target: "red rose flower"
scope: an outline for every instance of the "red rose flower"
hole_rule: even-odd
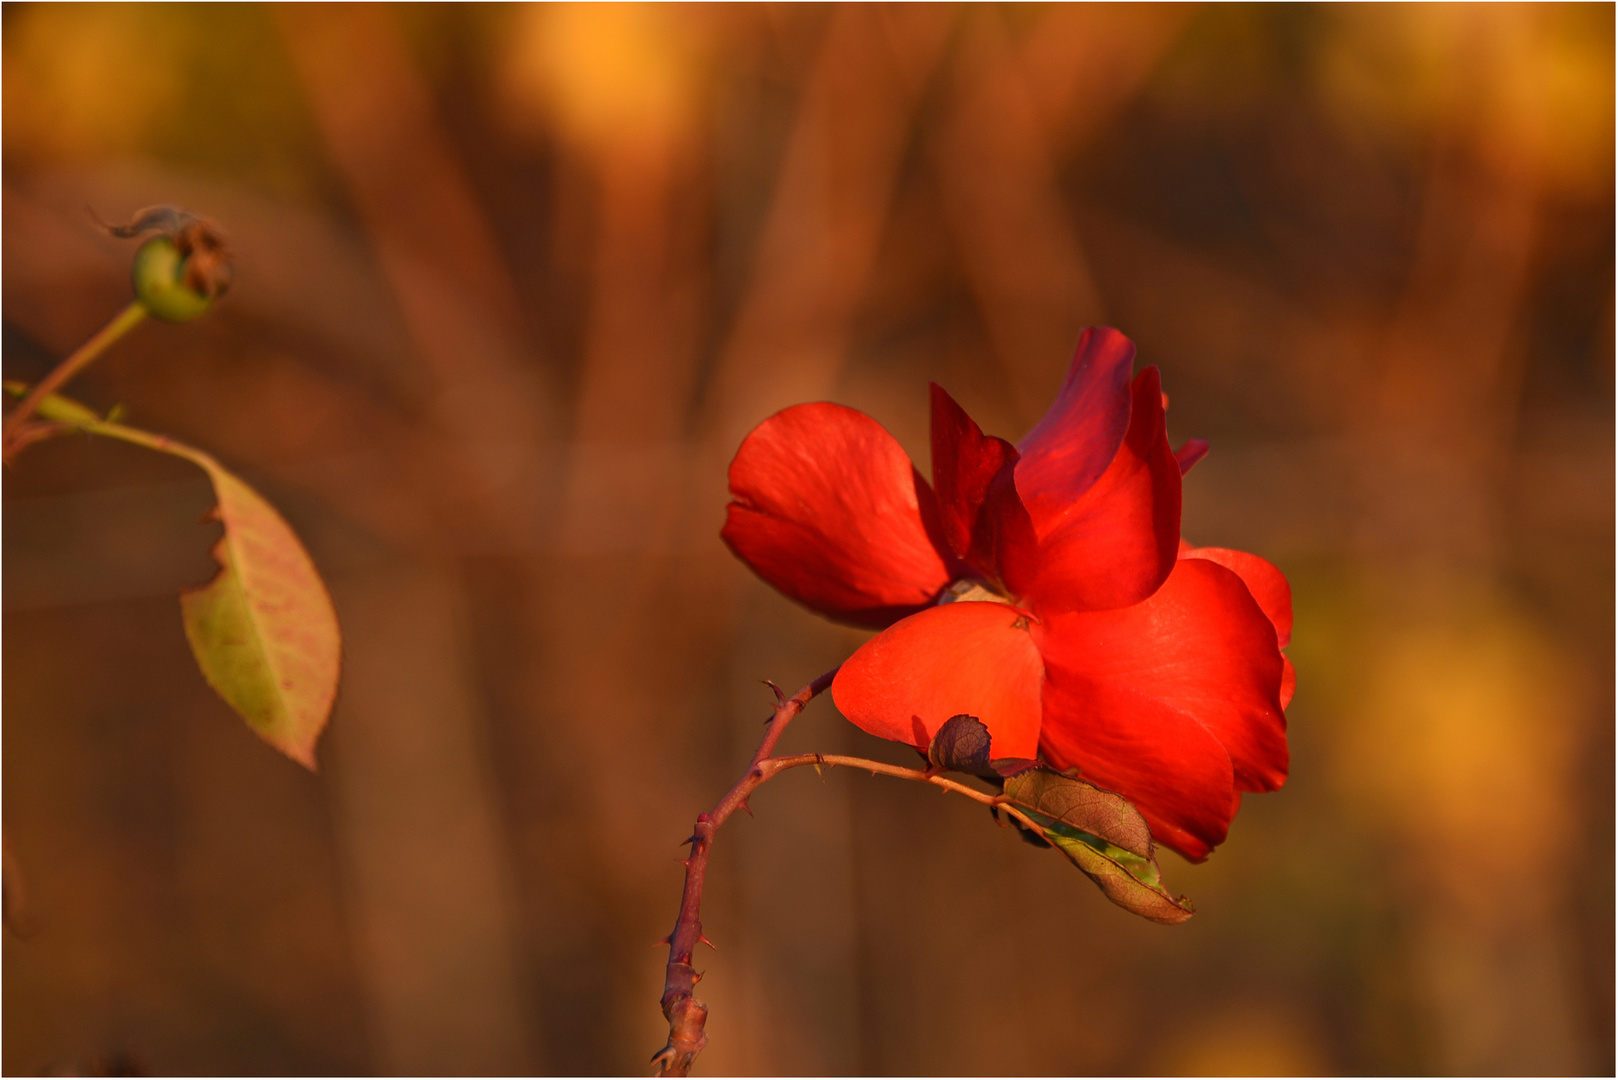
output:
[[[1139,807],[1158,840],[1191,859],[1201,859],[1224,838],[1243,791],[1274,791],[1287,777],[1284,707],[1292,694],[1292,668],[1282,655],[1291,627],[1290,589],[1280,571],[1256,555],[1188,546],[1180,540],[1181,474],[1207,451],[1200,439],[1171,452],[1156,367],[1130,378],[1135,346],[1114,329],[1086,330],[1058,399],[1018,447],[984,434],[946,392],[932,385],[933,485],[927,484],[895,440],[874,419],[828,402],[790,407],[765,420],[745,439],[729,469],[731,501],[722,537],[740,558],[786,595],[834,619],[883,630],[844,663],[832,687],[838,709],[871,734],[925,748],[949,717],[968,712],[987,725],[993,758],[1039,758],[1127,797]]]

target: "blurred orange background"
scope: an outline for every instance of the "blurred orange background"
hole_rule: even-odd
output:
[[[1186,537],[1264,554],[1291,577],[1297,612],[1291,782],[1246,802],[1227,843],[1200,867],[1165,854],[1165,877],[1200,908],[1184,927],[1152,926],[1111,905],[1063,859],[1020,844],[966,801],[849,771],[783,775],[720,833],[707,892],[709,1044],[698,1073],[1612,1073],[1614,1069],[1614,16],[1612,6],[191,6],[4,6],[4,364],[8,378],[36,379],[127,302],[130,247],[95,227],[170,202],[220,222],[239,254],[232,295],[196,324],[142,326],[69,389],[88,403],[212,450],[284,509],[328,579],[345,632],[345,682],[313,775],[260,744],[204,685],[184,645],[174,593],[211,575],[208,485],[188,464],[76,437],[31,448],[4,477],[4,833],[17,927],[4,941],[4,1071],[208,1073],[640,1073],[667,1033],[657,1006],[689,822],[739,775],[770,709],[762,679],[799,687],[863,640],[792,605],[751,576],[719,543],[728,458],[749,427],[786,404],[831,398],[886,424],[927,472],[927,380],[944,384],[992,434],[1020,438],[1054,394],[1083,325],[1117,325],[1164,374],[1173,438],[1213,441],[1185,486]],[[915,760],[841,721],[828,699],[797,720],[782,748]]]

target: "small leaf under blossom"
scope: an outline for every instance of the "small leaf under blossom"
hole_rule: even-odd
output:
[[[1160,923],[1179,923],[1191,917],[1192,907],[1183,897],[1176,900],[1163,889],[1150,829],[1140,812],[1125,797],[1052,769],[1041,762],[1018,759],[990,759],[990,732],[979,718],[962,713],[947,720],[930,742],[926,758],[935,767],[970,774],[1001,785],[1004,799],[1039,827],[1037,834],[1012,815],[1022,837],[1039,846],[1055,846],[1097,883],[1107,897],[1130,911]]]
[[[1184,897],[1175,899],[1163,888],[1149,829],[1137,809],[1120,795],[1040,766],[1005,779],[1004,798],[1040,828],[1045,840],[1057,848],[1092,879],[1113,902],[1152,921],[1170,924],[1189,920],[1194,910]]]
[[[1082,831],[1143,859],[1153,858],[1153,842],[1149,828],[1138,810],[1120,795],[1072,777],[1041,767],[1022,772],[1005,780],[1005,796],[1020,807],[1047,815],[1067,827]]]
[[[928,761],[936,767],[981,776],[993,776],[989,763],[990,737],[988,729],[975,717],[961,713],[947,720],[931,740],[927,753]]]
[[[946,721],[930,741],[926,756],[930,764],[939,768],[965,773],[998,783],[1005,778],[1039,765],[1036,760],[1017,758],[990,759],[991,737],[988,729],[979,718],[968,714],[959,714]]]
[[[1174,898],[1161,886],[1156,859],[1143,859],[1089,835],[1049,821],[1036,814],[1030,816],[1043,826],[1047,838],[1096,883],[1107,897],[1120,906],[1147,919],[1164,924],[1174,924],[1186,921],[1195,913],[1187,897]]]

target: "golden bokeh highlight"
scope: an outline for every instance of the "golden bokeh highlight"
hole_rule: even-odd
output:
[[[4,87],[6,102],[5,144],[8,153],[22,152],[52,158],[82,159],[137,151],[149,138],[164,113],[180,108],[186,91],[181,72],[169,60],[173,55],[160,27],[135,8],[99,11],[79,4],[19,11],[8,19]]]
[[[701,75],[700,23],[661,4],[637,3],[611,4],[565,3],[528,6],[515,13],[499,68],[500,89],[514,120],[530,130],[547,130],[551,125],[586,144],[664,140],[694,122],[699,107],[697,97]]]

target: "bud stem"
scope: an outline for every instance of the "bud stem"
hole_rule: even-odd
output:
[[[0,444],[4,449],[4,455],[8,460],[17,446],[19,431],[45,398],[59,389],[147,316],[147,308],[136,300],[117,315],[31,389],[6,419],[0,431]]]

